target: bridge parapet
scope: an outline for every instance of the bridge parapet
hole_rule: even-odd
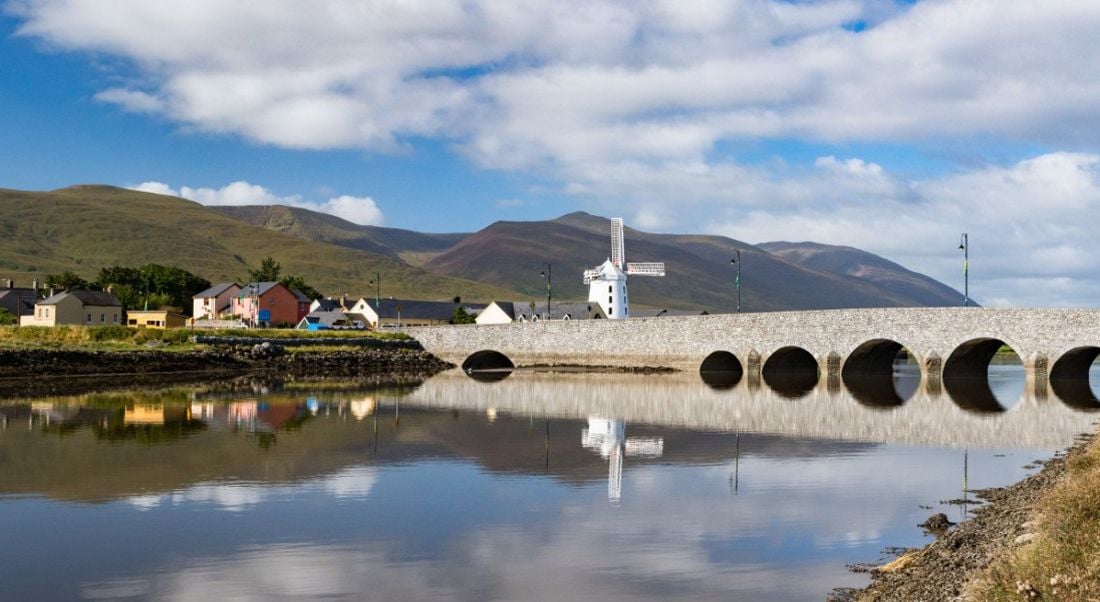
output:
[[[1100,354],[1100,311],[1076,309],[909,308],[887,308],[729,314],[613,320],[548,321],[490,325],[434,326],[410,328],[406,331],[436,356],[460,365],[475,352],[490,350],[500,353],[517,365],[555,365],[661,367],[697,370],[707,356],[716,351],[731,352],[750,375],[766,368],[769,360],[787,348],[803,349],[816,359],[821,374],[835,374],[845,369],[868,343],[879,341],[907,350],[929,379],[956,371],[969,374],[983,369],[1003,342],[1016,351],[1029,374],[1044,382],[1063,356],[1075,356],[1074,364],[1062,372],[1075,374],[1094,350]],[[889,346],[878,351],[881,357],[889,357]]]

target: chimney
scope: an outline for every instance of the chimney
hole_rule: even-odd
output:
[[[48,289],[48,293],[47,298],[55,295],[55,289],[51,287],[51,288]]]
[[[34,278],[32,282],[32,287],[35,292],[37,292],[39,288],[38,278]]]
[[[340,297],[340,307],[343,309],[347,309],[347,293],[346,293]]]
[[[14,287],[14,279],[10,278],[9,277],[6,281],[7,288],[9,289],[13,289]]]
[[[113,292],[113,283],[112,285],[108,285],[105,292],[109,293],[107,294],[112,294]]]

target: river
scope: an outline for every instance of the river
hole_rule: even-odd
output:
[[[822,600],[833,588],[863,586],[868,578],[846,567],[889,559],[888,548],[929,542],[918,524],[937,511],[958,522],[976,502],[970,490],[1009,484],[1036,470],[1034,465],[1095,428],[1089,401],[1028,393],[1020,368],[994,366],[987,387],[924,390],[914,372],[900,365],[890,387],[823,382],[807,390],[739,379],[702,381],[698,374],[620,374],[517,372],[485,383],[453,370],[416,385],[378,387],[349,382],[218,381],[177,387],[0,401],[0,585],[4,600],[89,599],[260,600],[301,598],[407,600],[715,599]]]

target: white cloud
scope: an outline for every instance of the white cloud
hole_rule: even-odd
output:
[[[1098,151],[1100,83],[1081,74],[1100,72],[1100,54],[1091,50],[1100,22],[1100,3],[1089,0],[934,0],[909,5],[858,0],[705,2],[612,0],[502,3],[473,0],[424,4],[290,0],[273,4],[195,0],[182,5],[131,0],[18,0],[6,6],[22,23],[18,32],[63,49],[121,57],[128,68],[95,98],[130,111],[159,114],[183,127],[289,148],[397,151],[419,137],[445,141],[479,167],[530,172],[585,201],[597,200],[646,228],[724,231],[751,240],[792,238],[854,244],[956,284],[958,259],[943,251],[962,229],[973,233],[975,297],[1021,304],[1097,304],[1100,273],[1092,235],[1097,192],[1095,160],[1055,149]],[[1038,148],[1033,159],[1010,165],[959,168],[948,175],[911,177],[889,173],[877,157],[822,157],[813,165],[745,165],[715,152],[763,140],[802,140],[824,145],[866,142],[924,146],[935,152],[960,146],[980,158],[988,148]],[[255,197],[316,208],[370,224],[382,218],[373,200],[339,197],[315,204],[238,182],[220,190],[180,188],[180,194],[212,203],[236,203]],[[858,34],[847,26],[858,21],[868,26]]]
[[[128,187],[132,189],[164,195],[176,196],[210,206],[283,205],[298,207],[331,214],[357,224],[368,225],[381,225],[385,218],[373,198],[342,195],[318,202],[306,201],[299,195],[280,196],[259,185],[252,184],[246,181],[236,181],[217,189],[204,187],[196,188],[182,186],[178,190],[165,183],[153,181],[149,181]]]

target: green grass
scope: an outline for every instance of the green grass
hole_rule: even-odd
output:
[[[1004,554],[992,563],[986,574],[971,587],[972,599],[981,601],[1052,600],[1100,600],[1100,440],[1095,440],[1081,453],[1071,455],[1067,460],[1067,468],[1063,479],[1041,499],[1036,508],[1035,527],[1036,538],[1030,543]]]
[[[204,347],[190,342],[190,336],[197,335],[251,337],[276,339],[301,338],[353,340],[364,338],[393,339],[409,339],[404,333],[376,333],[368,331],[335,331],[313,332],[289,329],[256,329],[208,330],[170,329],[164,330],[116,326],[68,326],[48,327],[26,326],[0,326],[0,349],[29,349],[33,348],[116,351],[141,350],[152,347],[168,351],[184,351]],[[347,348],[351,345],[341,346],[335,342],[331,345],[306,347],[302,350],[316,351],[328,348]]]

